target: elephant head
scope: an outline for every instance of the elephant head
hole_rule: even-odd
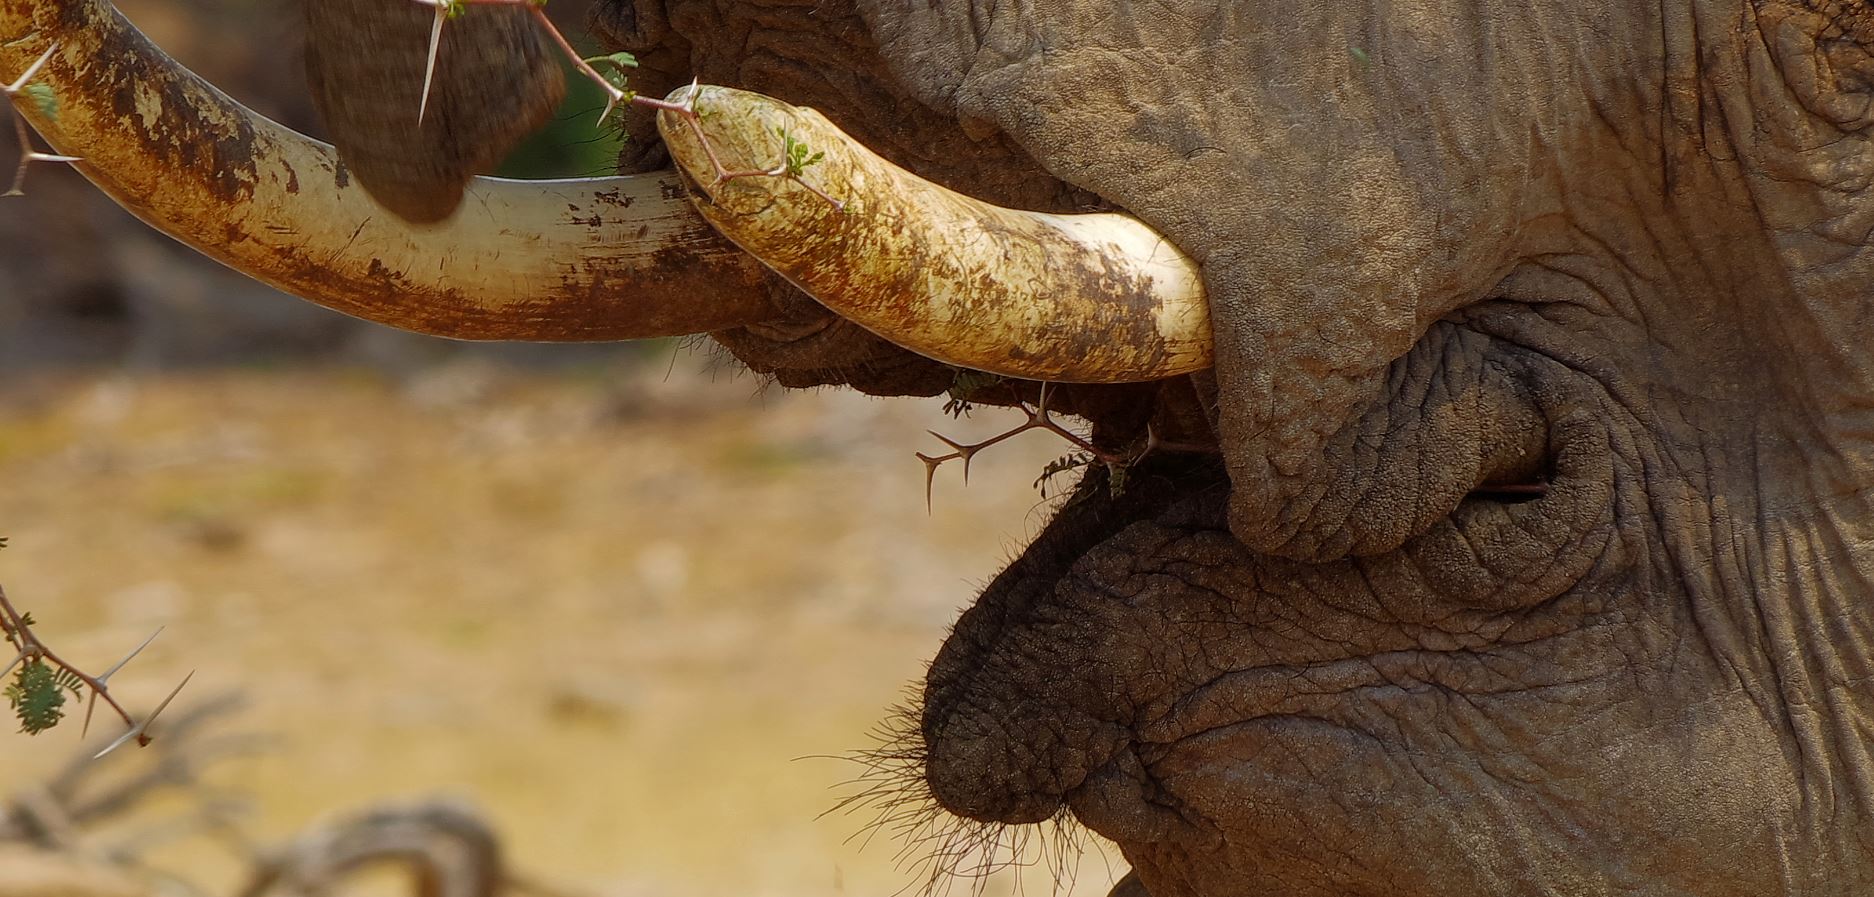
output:
[[[944,300],[896,281],[815,287],[786,252],[722,239],[722,191],[656,170],[686,149],[637,117],[618,180],[537,184],[478,181],[448,223],[421,228],[381,215],[328,150],[254,119],[142,46],[99,0],[0,0],[0,80],[62,41],[42,73],[64,104],[57,121],[28,109],[50,141],[144,218],[221,259],[322,303],[400,326],[468,338],[603,339],[707,331],[746,363],[791,387],[840,383],[878,394],[935,395],[991,368],[1011,378],[973,396],[1008,403],[1036,397],[1037,379],[1091,380],[1055,391],[1126,475],[1095,469],[960,621],[931,667],[906,747],[920,787],[948,814],[989,823],[1028,824],[1068,814],[1118,844],[1136,871],[1124,888],[1160,897],[1258,895],[1853,895],[1874,887],[1874,378],[1867,336],[1873,326],[1874,11],[1840,0],[1688,0],[1482,5],[1440,0],[1305,2],[609,0],[594,22],[602,38],[639,56],[638,88],[655,94],[699,79],[814,107],[865,147],[934,185],[1030,213],[1124,213],[1187,261],[1208,325],[1200,370],[1061,370],[1060,359],[1163,337],[1145,322],[1169,299],[1150,290],[1090,295],[976,260],[972,305],[932,333],[860,315],[842,292],[868,294],[920,323]],[[901,219],[893,246],[993,245],[1018,255],[1026,240]],[[1124,268],[1104,239],[1050,250],[1042,269]],[[1004,318],[1060,323],[1010,336]],[[843,250],[807,244],[807,268]],[[919,266],[961,265],[933,248]]]

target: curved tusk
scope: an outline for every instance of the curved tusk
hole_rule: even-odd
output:
[[[331,148],[250,112],[163,54],[103,0],[0,0],[0,84],[12,81],[55,42],[57,50],[32,83],[49,86],[57,99],[53,117],[22,93],[14,105],[58,152],[81,157],[80,171],[141,220],[237,270],[332,309],[400,328],[456,338],[558,341],[607,340],[686,334],[766,321],[775,317],[759,266],[713,232],[689,205],[674,174],[540,182],[475,179],[455,217],[437,226],[411,226],[379,208],[338,162]]]
[[[1213,354],[1208,307],[1196,264],[1136,218],[1117,214],[1055,215],[1004,209],[955,193],[898,168],[854,141],[817,112],[749,92],[706,86],[694,89],[701,121],[670,110],[659,114],[659,127],[679,167],[700,186],[699,211],[724,234],[833,311],[908,349],[948,363],[1015,377],[1064,382],[1123,382],[1155,379],[1208,368]],[[792,177],[745,174],[757,170],[785,172],[784,154],[788,139],[806,147],[801,161],[825,154]],[[692,87],[671,94],[672,103],[684,103]],[[708,134],[707,148],[697,139],[698,128]]]

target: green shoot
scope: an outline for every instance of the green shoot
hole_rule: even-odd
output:
[[[48,85],[41,83],[32,83],[24,86],[23,91],[27,97],[31,99],[39,109],[42,115],[50,121],[57,122],[59,115],[59,105],[56,92]]]
[[[1044,499],[1050,497],[1049,490],[1054,484],[1054,478],[1059,474],[1086,467],[1095,460],[1092,455],[1085,452],[1074,452],[1051,461],[1047,463],[1033,485],[1041,494]]]
[[[782,127],[777,126],[774,132],[783,139],[784,173],[791,178],[798,179],[803,175],[806,168],[818,163],[824,159],[824,152],[812,152],[806,144],[799,141]]]
[[[22,733],[37,734],[53,727],[63,718],[67,691],[75,698],[82,697],[82,683],[75,673],[57,668],[36,657],[17,668],[13,682],[0,691],[8,701],[20,723]]]
[[[1002,376],[974,370],[958,369],[955,373],[953,381],[947,392],[949,398],[943,408],[944,412],[954,418],[967,417],[974,407],[974,402],[983,391],[1006,383],[1008,379]]]
[[[599,64],[604,64],[607,68],[600,72],[605,81],[630,96],[633,92],[629,90],[627,69],[636,68],[638,63],[634,55],[627,52],[617,52],[610,54],[586,58],[582,60],[596,71]]]

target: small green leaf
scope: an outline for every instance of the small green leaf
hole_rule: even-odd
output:
[[[33,83],[27,85],[23,88],[28,97],[32,99],[44,117],[53,122],[57,122],[59,111],[59,104],[56,92],[50,85],[42,83]],[[4,539],[0,539],[0,547],[4,547]]]
[[[1371,65],[1372,60],[1369,54],[1361,48],[1357,47],[1350,47],[1349,52],[1356,61],[1363,65]]]
[[[1084,452],[1075,452],[1052,461],[1045,465],[1042,473],[1035,482],[1035,487],[1040,490],[1044,498],[1049,497],[1049,489],[1055,476],[1073,470],[1088,466],[1094,460],[1092,456]]]
[[[601,75],[607,83],[620,90],[629,93],[628,78],[624,70],[637,67],[638,63],[634,55],[627,52],[619,52],[611,54],[586,58],[583,61],[599,70],[596,66],[603,65],[609,67],[601,70]]]
[[[67,690],[77,695],[76,678],[68,673],[61,675],[42,659],[36,657],[19,668],[12,683],[0,692],[7,698],[21,724],[21,731],[30,734],[37,734],[53,727],[63,718]]]
[[[606,63],[619,68],[637,68],[638,63],[634,55],[628,52],[617,52],[607,55],[590,57],[583,60],[589,64]]]
[[[781,127],[777,126],[774,131],[783,138],[783,167],[789,176],[797,178],[801,176],[806,168],[819,162],[824,157],[823,153],[811,153],[810,147],[795,138]]]
[[[1120,498],[1124,493],[1126,487],[1129,470],[1129,466],[1125,464],[1110,464],[1108,482],[1110,496],[1115,499]]]
[[[1006,378],[998,375],[966,369],[958,369],[948,390],[949,400],[944,407],[944,411],[954,417],[966,416],[973,407],[972,403],[982,391],[998,386],[1006,382]]]

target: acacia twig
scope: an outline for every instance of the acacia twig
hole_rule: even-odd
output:
[[[1016,405],[1027,416],[1024,422],[1008,430],[976,443],[964,443],[932,430],[928,432],[952,450],[942,455],[915,454],[926,466],[926,484],[927,512],[931,505],[932,487],[937,469],[947,461],[958,460],[962,462],[964,481],[968,481],[971,461],[977,453],[1026,432],[1039,429],[1054,433],[1091,457],[1111,467],[1138,460],[1102,450],[1086,439],[1063,426],[1053,419],[1049,403],[1051,383],[1042,382],[1036,404],[1031,406],[1023,400]]]
[[[1069,442],[1081,456],[1076,463],[1051,465],[1037,485],[1046,481],[1049,475],[1094,462],[1104,464],[1110,473],[1119,475],[1151,454],[1159,452],[1196,453],[1213,453],[1217,450],[1212,446],[1161,440],[1154,426],[1147,424],[1145,443],[1135,452],[1117,452],[1101,449],[1088,439],[1062,425],[1054,419],[1049,405],[1052,383],[1042,381],[1036,403],[1031,406],[1023,400],[1015,404],[1026,416],[1026,420],[1017,426],[976,443],[964,443],[932,430],[926,431],[951,449],[948,453],[935,456],[919,452],[915,456],[925,464],[927,511],[931,508],[933,482],[937,469],[947,461],[961,460],[966,484],[973,457],[983,450],[1031,430],[1042,430],[1053,433]]]
[[[24,119],[9,101],[8,106],[19,148],[20,158],[10,190],[0,196],[22,196],[26,172],[32,162],[70,163],[80,161],[79,157],[39,152],[33,148],[30,133]],[[54,42],[13,83],[0,86],[0,91],[11,101],[16,101],[19,95],[27,90],[29,84],[57,50],[58,42]]]
[[[304,897],[335,892],[337,884],[358,869],[390,861],[407,865],[423,885],[422,892],[439,897],[497,897],[509,882],[509,874],[498,835],[477,809],[461,802],[437,798],[412,804],[388,804],[372,807],[302,833],[288,843],[261,856],[238,893],[242,897]]]
[[[95,754],[93,759],[100,758],[133,739],[141,746],[150,743],[148,728],[187,683],[194,673],[187,674],[170,694],[139,724],[109,691],[108,680],[154,640],[160,628],[100,676],[91,675],[64,659],[45,645],[33,631],[30,617],[16,609],[5,593],[4,587],[0,587],[0,634],[17,649],[15,657],[0,669],[1,678],[20,665],[43,661],[69,674],[89,690],[85,726],[87,730],[96,703],[100,698],[116,713],[127,727],[126,733]]]

